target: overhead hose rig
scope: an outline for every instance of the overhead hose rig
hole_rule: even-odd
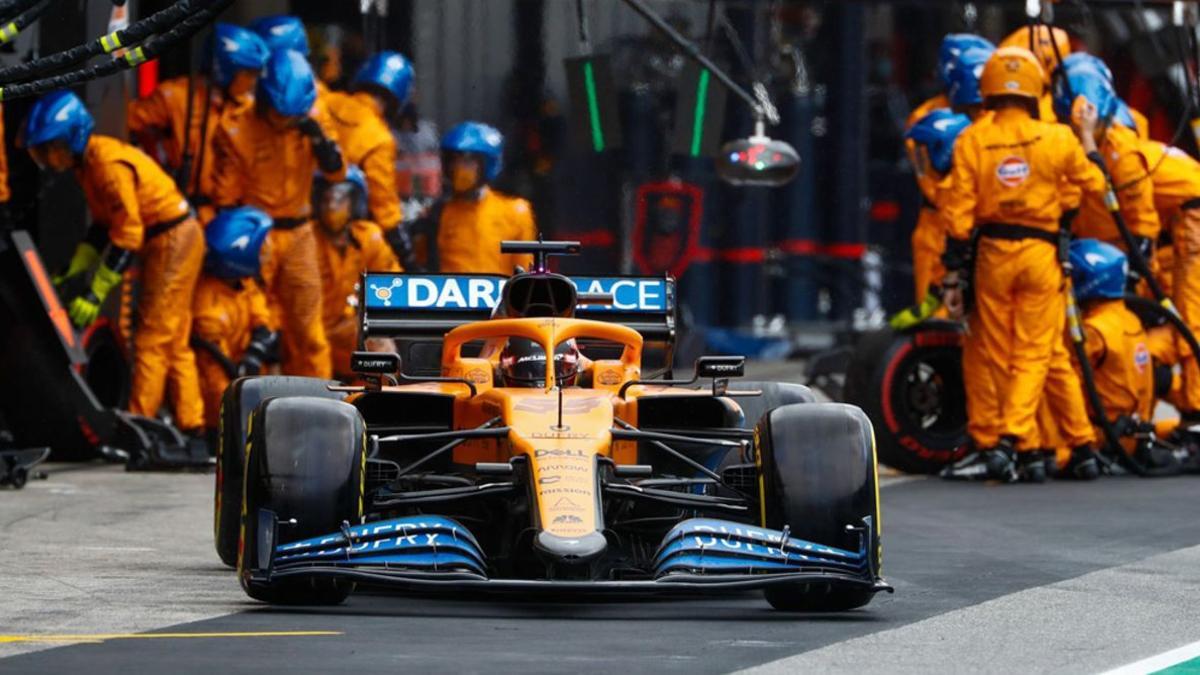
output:
[[[126,70],[159,56],[168,49],[190,38],[215,19],[234,0],[181,0],[176,3],[123,29],[109,33],[64,51],[0,69],[0,101],[36,96],[57,89],[68,87]],[[11,40],[17,33],[40,17],[56,0],[16,0],[9,3],[0,4],[0,12],[7,16],[17,13],[16,17],[8,21],[0,21],[0,43]],[[69,67],[101,54],[115,54],[112,60],[71,70]]]

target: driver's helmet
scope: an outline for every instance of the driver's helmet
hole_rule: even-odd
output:
[[[514,387],[539,388],[545,386],[546,372],[546,355],[542,346],[530,339],[513,337],[509,339],[500,356],[501,386]],[[579,371],[580,353],[573,339],[559,343],[554,352],[555,372],[556,382],[563,386],[574,386]]]

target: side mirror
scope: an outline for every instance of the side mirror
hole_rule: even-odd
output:
[[[395,353],[362,351],[354,351],[351,356],[350,362],[351,370],[357,373],[369,375],[394,375],[400,372],[402,363],[400,355]]]
[[[716,170],[719,177],[726,182],[735,185],[776,187],[790,182],[798,172],[801,162],[798,152],[788,143],[757,134],[748,138],[734,140],[723,145],[716,159]]]
[[[713,378],[713,379],[744,376],[745,362],[745,356],[702,356],[695,361],[695,373],[696,379],[705,378]]]

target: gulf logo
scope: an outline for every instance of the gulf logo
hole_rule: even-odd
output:
[[[1139,373],[1144,373],[1146,369],[1151,363],[1151,356],[1145,343],[1138,343],[1135,349],[1134,356],[1134,363]]]
[[[1014,188],[1023,184],[1029,176],[1030,172],[1030,168],[1028,163],[1023,158],[1015,156],[1011,156],[1001,161],[997,167],[996,172],[996,176],[1000,183],[1007,187]]]

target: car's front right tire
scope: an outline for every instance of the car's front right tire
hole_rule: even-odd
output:
[[[756,430],[756,450],[760,465],[763,526],[776,530],[788,529],[792,538],[858,552],[867,533],[872,539],[866,543],[870,571],[878,574],[881,558],[878,483],[873,433],[870,421],[859,407],[838,403],[802,403],[778,407],[765,413]],[[829,583],[772,585],[764,591],[768,602],[777,609],[795,611],[841,611],[865,606],[875,593],[858,585],[833,582]]]

